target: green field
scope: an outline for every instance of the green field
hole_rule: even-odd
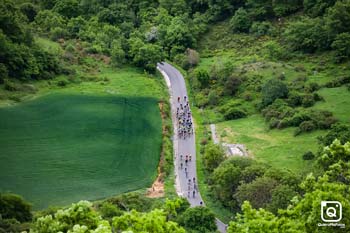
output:
[[[249,154],[255,158],[276,167],[289,169],[296,172],[307,172],[313,162],[303,160],[302,155],[309,150],[315,153],[318,147],[317,142],[317,136],[323,135],[324,131],[317,131],[301,135],[294,137],[293,135],[295,128],[289,128],[281,130],[277,129],[269,130],[263,118],[257,114],[249,117],[231,121],[228,121],[217,124],[217,135],[221,137],[221,141],[232,143],[244,144],[248,150]]]
[[[318,93],[323,97],[325,101],[318,102],[314,107],[314,108],[319,109],[324,109],[333,112],[336,118],[342,122],[346,123],[350,123],[350,116],[349,112],[350,106],[350,91],[346,88],[348,87],[340,87],[336,88],[325,88],[321,89]]]
[[[161,145],[161,120],[156,98],[136,97],[127,97],[111,95],[94,95],[52,94],[11,107],[0,108],[0,191],[10,191],[20,194],[33,203],[35,208],[43,208],[49,205],[64,205],[84,199],[93,200],[149,186],[157,174],[157,169]]]

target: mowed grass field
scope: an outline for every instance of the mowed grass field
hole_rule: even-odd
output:
[[[289,128],[281,130],[277,129],[269,130],[263,118],[259,115],[253,115],[246,118],[224,122],[217,124],[217,134],[223,142],[244,144],[248,150],[249,154],[258,160],[265,162],[275,167],[289,169],[295,172],[300,173],[307,172],[312,164],[312,162],[303,160],[302,155],[309,150],[315,153],[318,147],[317,142],[317,137],[326,133],[322,131],[317,131],[301,135],[294,137],[293,135],[295,128]]]
[[[83,199],[93,200],[136,189],[143,188],[150,185],[157,174],[157,169],[161,145],[161,120],[156,98],[145,98],[114,96],[105,96],[53,94],[38,98],[32,101],[15,106],[0,109],[0,183],[1,191],[12,191],[22,195],[34,204],[35,208],[43,208],[49,205],[63,205]]]

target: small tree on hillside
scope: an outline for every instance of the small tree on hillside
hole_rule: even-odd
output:
[[[262,103],[263,107],[265,107],[273,103],[276,99],[281,98],[286,98],[288,95],[288,89],[286,85],[282,81],[275,79],[271,79],[264,84],[262,88]]]
[[[230,25],[233,31],[236,32],[248,32],[251,26],[252,22],[252,21],[247,11],[243,8],[239,8],[235,13],[235,15],[231,18],[230,23]]]

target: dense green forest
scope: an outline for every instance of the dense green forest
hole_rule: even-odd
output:
[[[320,202],[326,200],[342,202],[344,228],[332,227],[331,232],[348,232],[350,225],[350,117],[348,112],[350,84],[350,0],[267,0],[127,0],[123,1],[107,0],[0,0],[0,100],[9,99],[20,102],[19,95],[37,93],[35,83],[43,80],[61,87],[95,79],[95,72],[99,73],[99,67],[87,62],[87,57],[102,61],[111,67],[135,66],[151,75],[155,73],[157,62],[167,60],[182,68],[186,76],[196,108],[193,113],[200,124],[215,123],[260,116],[269,130],[291,129],[295,138],[315,133],[317,137],[316,149],[304,149],[312,146],[302,142],[299,159],[308,166],[298,165],[294,170],[281,167],[251,158],[227,158],[222,148],[210,142],[210,136],[198,127],[200,157],[203,169],[202,185],[206,186],[205,203],[218,202],[225,212],[229,222],[228,232],[329,232],[330,228],[317,226],[321,221]],[[189,204],[184,199],[149,199],[136,194],[127,194],[96,203],[82,201],[65,208],[52,208],[34,213],[29,204],[16,194],[0,194],[0,232],[20,232],[24,230],[34,232],[216,232],[214,213],[206,207],[189,208]],[[334,102],[327,102],[324,97],[335,96]],[[52,48],[49,40],[59,47]],[[282,156],[288,156],[282,152],[275,150]],[[108,78],[98,80],[108,83]]]

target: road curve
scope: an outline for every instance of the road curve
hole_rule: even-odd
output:
[[[174,159],[175,181],[176,190],[178,195],[187,198],[192,207],[196,206],[205,205],[198,190],[193,198],[192,194],[193,190],[192,185],[190,193],[188,193],[188,180],[194,177],[197,179],[196,166],[196,153],[195,134],[195,130],[193,135],[184,139],[178,137],[176,133],[177,131],[177,127],[176,110],[178,106],[178,97],[181,97],[182,101],[184,96],[188,96],[185,82],[183,77],[181,73],[175,68],[166,62],[162,62],[157,64],[157,68],[161,73],[165,79],[166,82],[169,89],[172,115],[172,119],[174,127],[174,135],[173,139],[174,151]],[[181,161],[180,155],[192,155],[192,161],[188,163],[187,168],[187,177],[184,169],[180,165]],[[219,231],[225,233],[227,225],[222,222],[218,219],[216,219],[216,223]]]

